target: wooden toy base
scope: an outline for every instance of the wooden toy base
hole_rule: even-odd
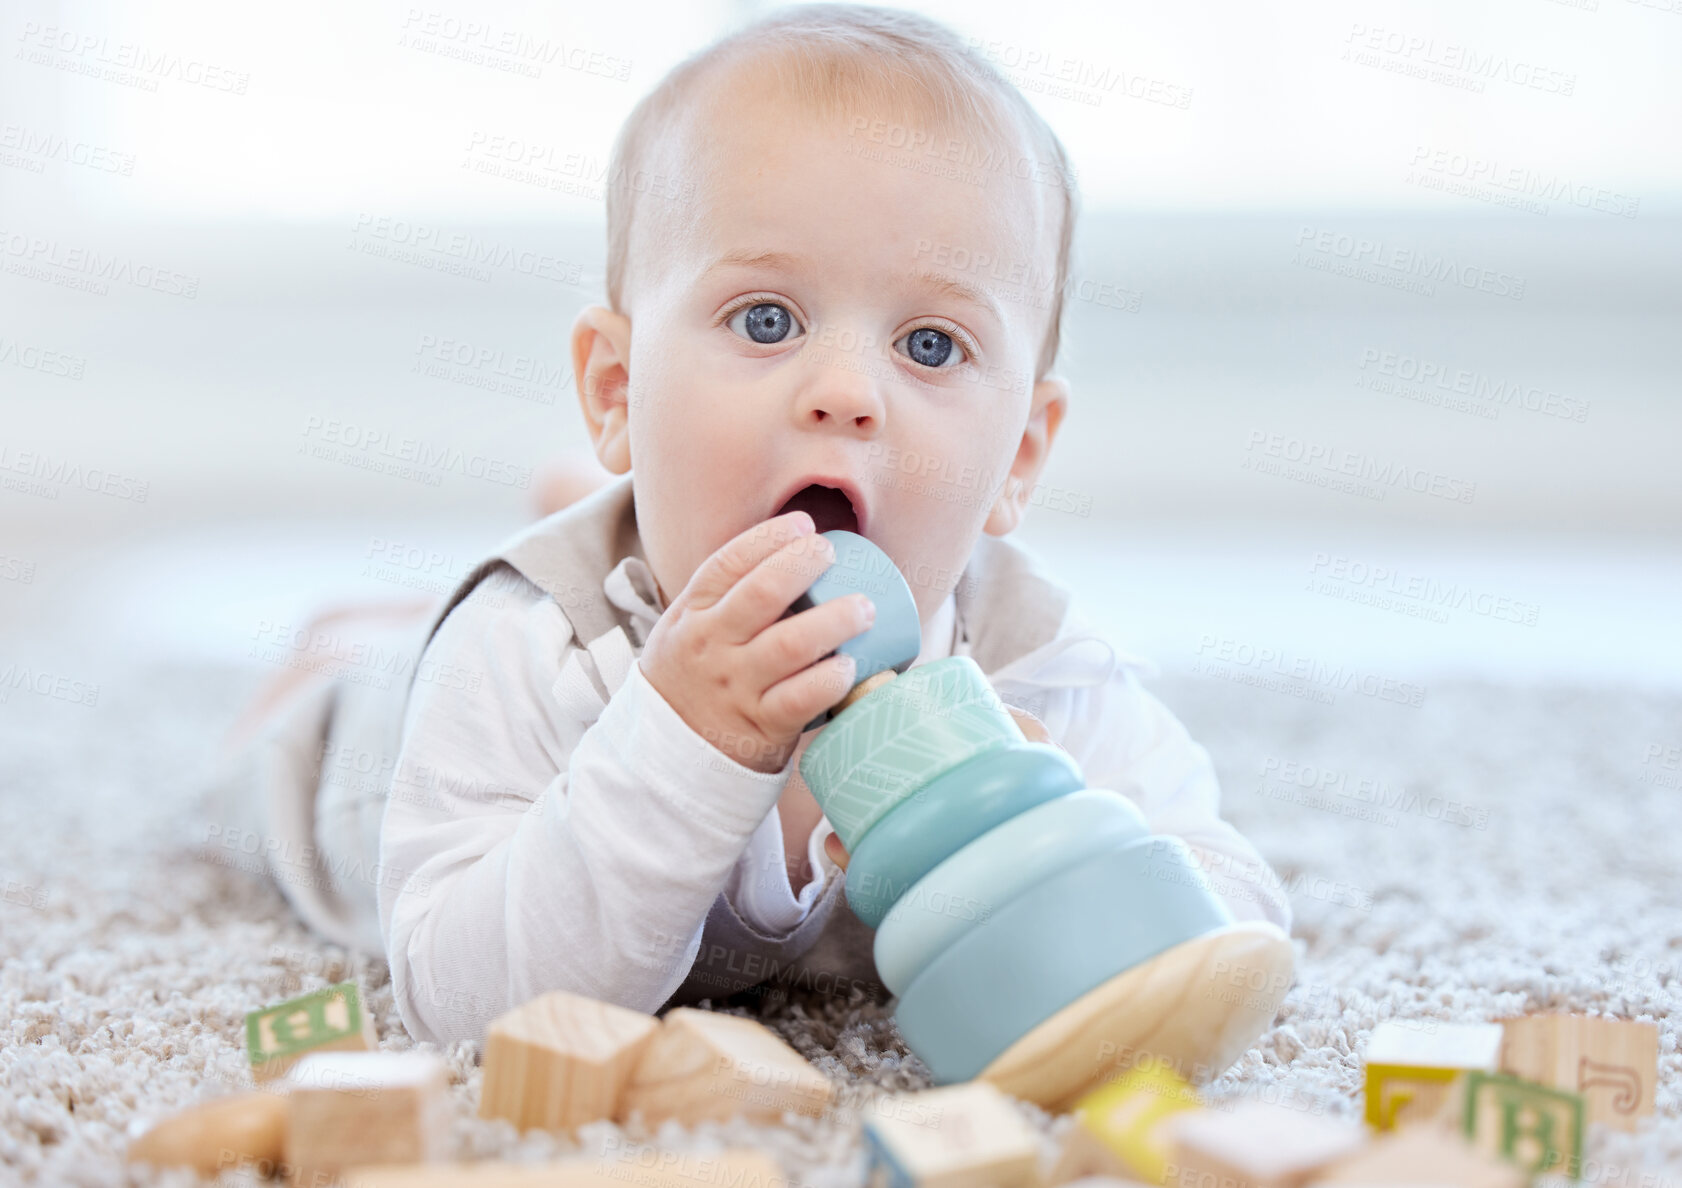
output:
[[[1257,920],[1226,926],[1175,947],[1120,974],[1082,996],[1015,1042],[981,1072],[978,1078],[1054,1112],[1066,1112],[1087,1090],[1126,1071],[1141,1059],[1162,1058],[1190,1082],[1206,1082],[1229,1067],[1272,1022],[1293,978],[1294,958],[1290,940],[1278,926]]]

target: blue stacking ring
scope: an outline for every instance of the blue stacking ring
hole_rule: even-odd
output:
[[[1101,850],[1113,854],[1150,834],[1144,818],[1132,801],[1114,791],[1079,789],[1031,808],[984,833],[943,860],[901,896],[879,926],[872,951],[881,981],[898,995],[904,993],[923,969],[971,929],[987,923],[992,913],[1035,886]]]
[[[1094,855],[1030,889],[953,943],[916,978],[901,998],[894,1018],[906,1042],[927,1064],[938,1084],[971,1080],[1018,1039],[1087,992],[1157,954],[1233,921],[1182,840],[1154,835],[1123,848]]]
[[[1032,807],[1084,787],[1084,779],[1072,758],[1054,745],[1025,742],[978,754],[946,772],[898,804],[872,826],[851,854],[846,875],[846,897],[855,914],[870,927],[877,928],[896,900],[940,862],[983,833]]]

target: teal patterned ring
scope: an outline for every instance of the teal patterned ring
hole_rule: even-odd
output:
[[[847,849],[851,852],[881,816],[944,772],[984,752],[1023,741],[1021,730],[972,657],[953,656],[915,667],[860,698],[831,721],[810,744],[799,765],[799,772]]]
[[[878,928],[896,900],[945,859],[995,826],[1033,807],[1084,787],[1084,780],[1074,760],[1063,750],[1046,744],[1022,742],[1001,749],[987,751],[947,771],[892,808],[870,829],[851,856],[846,875],[846,896],[853,911],[867,926]]]

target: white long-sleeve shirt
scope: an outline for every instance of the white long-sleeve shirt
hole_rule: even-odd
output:
[[[559,605],[523,576],[504,568],[487,577],[444,619],[422,660],[482,679],[414,683],[381,832],[380,866],[401,876],[380,881],[379,908],[397,1004],[408,1031],[422,1040],[478,1039],[494,1016],[548,990],[563,989],[650,1012],[676,992],[696,957],[707,912],[721,891],[749,924],[770,935],[788,935],[839,871],[822,851],[827,820],[807,840],[814,878],[795,895],[787,878],[777,802],[799,758],[770,774],[747,769],[697,734],[647,681],[635,659],[663,608],[648,565],[635,556],[622,559],[603,582],[605,597],[630,615],[630,627],[580,648]],[[1208,754],[1137,680],[1138,667],[1073,616],[1058,638],[989,676],[1004,701],[1032,711],[1079,763],[1090,787],[1118,790],[1137,802],[1153,832],[1179,836],[1193,848],[1236,919],[1268,919],[1289,929],[1289,907],[1277,879],[1247,840],[1219,816],[1219,791]],[[952,596],[925,627],[917,665],[967,650]]]

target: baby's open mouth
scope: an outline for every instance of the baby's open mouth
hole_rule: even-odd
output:
[[[777,511],[777,516],[798,510],[806,511],[812,518],[818,533],[839,529],[856,533],[859,529],[857,513],[846,493],[836,488],[812,483],[798,491]]]

